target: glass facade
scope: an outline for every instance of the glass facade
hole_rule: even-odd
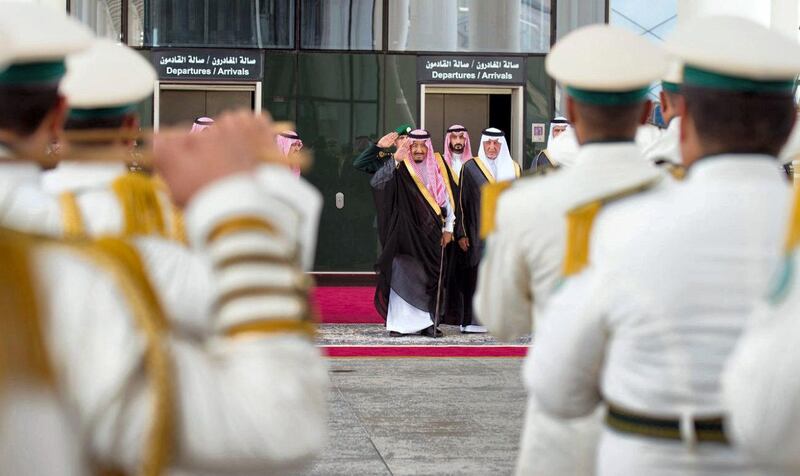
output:
[[[550,0],[496,0],[491,2],[479,0],[391,0],[389,16],[389,49],[398,51],[485,52],[541,53],[549,51],[551,32]]]
[[[525,56],[523,82],[500,86],[520,88],[522,110],[520,114],[523,162],[526,167],[544,144],[532,142],[531,123],[548,123],[553,113],[553,84],[544,71],[544,52],[548,51],[551,37],[551,0],[480,1],[476,0],[389,0],[387,12],[380,0],[72,0],[72,13],[108,36],[121,34],[146,57],[151,57],[153,48],[222,47],[263,49],[264,69],[260,86],[262,107],[277,120],[293,121],[315,163],[306,176],[320,191],[324,200],[315,270],[323,272],[371,272],[379,249],[376,230],[376,216],[368,175],[352,168],[352,161],[366,146],[400,124],[420,125],[421,80],[418,76],[418,51],[446,53]],[[140,106],[142,125],[152,125],[159,106],[148,100]],[[451,11],[452,33],[443,40],[443,18],[438,12]],[[342,193],[345,206],[337,207],[336,196]],[[127,8],[127,22],[121,22],[121,10]],[[425,10],[430,14],[419,16],[414,13]],[[385,24],[392,25],[388,32],[382,29]],[[103,12],[92,17],[87,11]]]
[[[226,47],[249,48],[292,48],[294,44],[294,2],[286,0],[129,0],[128,43],[133,46],[162,47]]]
[[[122,39],[122,0],[71,0],[70,11],[71,15],[75,17],[94,31],[98,36],[118,41]]]
[[[301,0],[301,47],[308,49],[367,50],[378,50],[382,48],[382,8],[383,2],[379,0]]]

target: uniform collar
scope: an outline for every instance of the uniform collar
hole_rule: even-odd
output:
[[[776,157],[764,154],[748,153],[738,153],[734,154],[721,154],[708,156],[700,158],[689,167],[686,179],[688,181],[703,181],[720,179],[725,180],[751,177],[773,179],[771,178],[783,179],[783,173],[780,167],[780,162]]]
[[[18,182],[38,182],[41,177],[41,169],[38,164],[32,162],[16,159],[14,153],[5,144],[0,144],[0,176],[5,179],[11,179]]]
[[[63,161],[54,169],[45,173],[43,179],[43,186],[48,192],[57,193],[68,191],[74,191],[79,189],[104,188],[115,179],[126,172],[126,168],[122,163],[106,162],[87,162]]]
[[[589,142],[585,143],[579,148],[574,165],[583,167],[587,165],[593,165],[602,162],[623,160],[636,159],[641,161],[641,152],[634,141],[605,141],[601,142]]]

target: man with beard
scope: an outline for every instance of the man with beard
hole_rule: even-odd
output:
[[[454,197],[458,197],[460,175],[464,164],[472,158],[470,139],[467,129],[463,125],[454,124],[447,129],[444,146],[444,159],[437,153],[436,155],[440,162],[440,167],[447,172]],[[464,304],[463,299],[462,281],[459,269],[463,268],[465,254],[455,242],[447,247],[445,252],[447,265],[445,275],[446,302],[444,319],[443,323],[453,325],[461,325],[463,318]],[[458,215],[458,206],[456,202],[456,215]]]
[[[373,189],[379,221],[379,231],[383,249],[376,265],[378,280],[375,296],[375,307],[386,320],[387,329],[393,337],[419,333],[431,337],[442,336],[441,332],[434,327],[434,316],[442,307],[441,299],[444,247],[452,241],[455,213],[449,182],[442,172],[434,155],[429,132],[416,129],[409,134],[404,159],[386,161],[376,172],[371,182]]]
[[[461,272],[463,278],[464,310],[461,326],[462,333],[485,333],[486,329],[474,320],[472,302],[477,283],[479,262],[483,254],[484,243],[480,235],[481,189],[484,185],[516,179],[520,174],[520,166],[511,158],[503,132],[494,127],[483,130],[478,158],[468,162],[464,165],[460,182],[459,199],[459,223],[456,235],[460,249],[466,254],[464,266]]]

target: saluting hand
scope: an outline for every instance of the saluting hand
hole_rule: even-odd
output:
[[[459,247],[460,247],[462,251],[467,252],[470,246],[469,241],[467,237],[462,238],[458,240]]]
[[[170,131],[159,133],[156,137],[154,147],[155,158],[154,163],[156,170],[168,185],[173,199],[177,205],[184,206],[202,188],[219,179],[236,174],[250,172],[257,166],[262,155],[275,146],[271,139],[274,133],[270,119],[262,116],[255,116],[249,111],[237,111],[223,114],[215,123],[214,127],[201,134],[190,134],[184,131]]]
[[[381,148],[388,148],[394,145],[398,137],[398,133],[394,132],[390,132],[384,136],[377,142],[377,146]]]

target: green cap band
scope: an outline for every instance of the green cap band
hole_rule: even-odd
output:
[[[13,64],[0,74],[0,84],[5,85],[19,85],[56,82],[60,80],[66,73],[66,67],[64,61],[60,60],[61,61],[32,63]]]
[[[733,76],[717,73],[686,65],[684,65],[684,84],[704,88],[746,92],[756,92],[791,93],[794,86],[794,79],[762,81]]]
[[[649,86],[633,90],[617,92],[595,91],[587,90],[566,86],[566,92],[577,101],[585,103],[604,106],[623,105],[630,104],[643,101],[647,94]]]
[[[74,109],[70,109],[69,118],[74,119],[84,119],[101,118],[119,116],[132,112],[136,109],[136,104],[131,104],[115,107],[82,109],[78,108]]]
[[[662,89],[665,91],[672,93],[680,93],[680,91],[681,85],[677,83],[666,81],[662,81]]]
[[[400,126],[395,129],[395,132],[399,135],[408,135],[409,132],[411,132],[412,128],[410,125],[405,124]]]

